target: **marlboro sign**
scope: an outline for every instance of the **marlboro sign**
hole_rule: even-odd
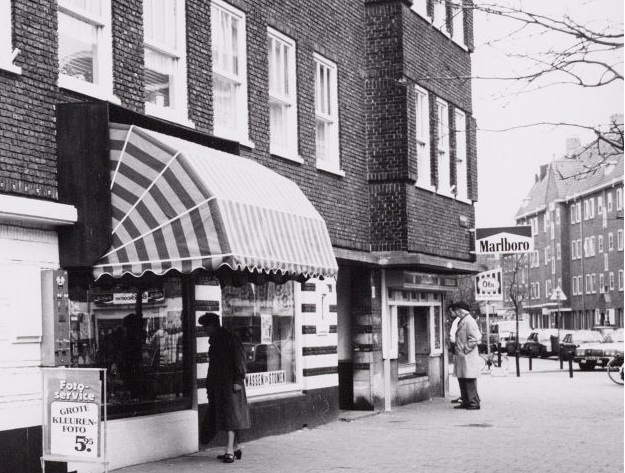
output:
[[[533,251],[533,242],[531,226],[516,226],[512,227],[501,227],[476,229],[475,234],[475,246],[476,254],[491,254],[514,253],[525,253]]]

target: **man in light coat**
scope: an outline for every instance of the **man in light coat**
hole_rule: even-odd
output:
[[[470,306],[464,302],[459,302],[452,305],[459,320],[458,327],[456,333],[456,354],[454,367],[454,371],[459,383],[462,402],[453,408],[460,409],[476,410],[480,409],[480,399],[477,390],[477,378],[480,372],[481,362],[478,350],[478,344],[481,339],[481,333],[477,323],[470,313]]]

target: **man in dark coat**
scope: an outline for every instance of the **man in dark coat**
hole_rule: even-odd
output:
[[[241,452],[238,441],[238,430],[250,428],[249,412],[245,389],[245,377],[246,373],[245,354],[242,344],[236,335],[220,325],[220,319],[218,315],[213,313],[206,313],[200,317],[198,322],[205,327],[209,338],[209,365],[206,385],[209,404],[208,409],[209,429],[213,432],[226,431],[228,435],[228,444],[224,455],[218,457],[227,463],[231,463],[236,458],[241,459]]]

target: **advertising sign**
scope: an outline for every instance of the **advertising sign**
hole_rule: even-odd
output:
[[[478,301],[503,301],[503,296],[502,271],[500,267],[496,269],[479,273],[475,277],[475,299]]]
[[[84,368],[52,368],[43,370],[43,455],[42,459],[55,461],[96,462],[105,463],[105,448],[102,440],[104,436],[102,409],[104,391],[103,386],[105,370]]]
[[[476,254],[526,253],[534,250],[531,226],[515,226],[513,227],[501,227],[476,229],[475,234],[475,248]]]

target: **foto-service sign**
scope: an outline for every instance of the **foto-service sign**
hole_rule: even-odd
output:
[[[103,460],[103,449],[101,443],[101,425],[102,383],[99,369],[58,368],[43,370],[44,382],[44,459],[48,458],[58,460],[62,458],[69,461],[94,461]]]
[[[515,226],[513,227],[506,227],[484,228],[476,229],[475,234],[475,248],[476,254],[526,253],[532,251],[534,247],[531,226]]]
[[[502,281],[502,271],[501,267],[496,269],[478,273],[475,277],[475,299],[478,301],[499,301],[503,300]]]

